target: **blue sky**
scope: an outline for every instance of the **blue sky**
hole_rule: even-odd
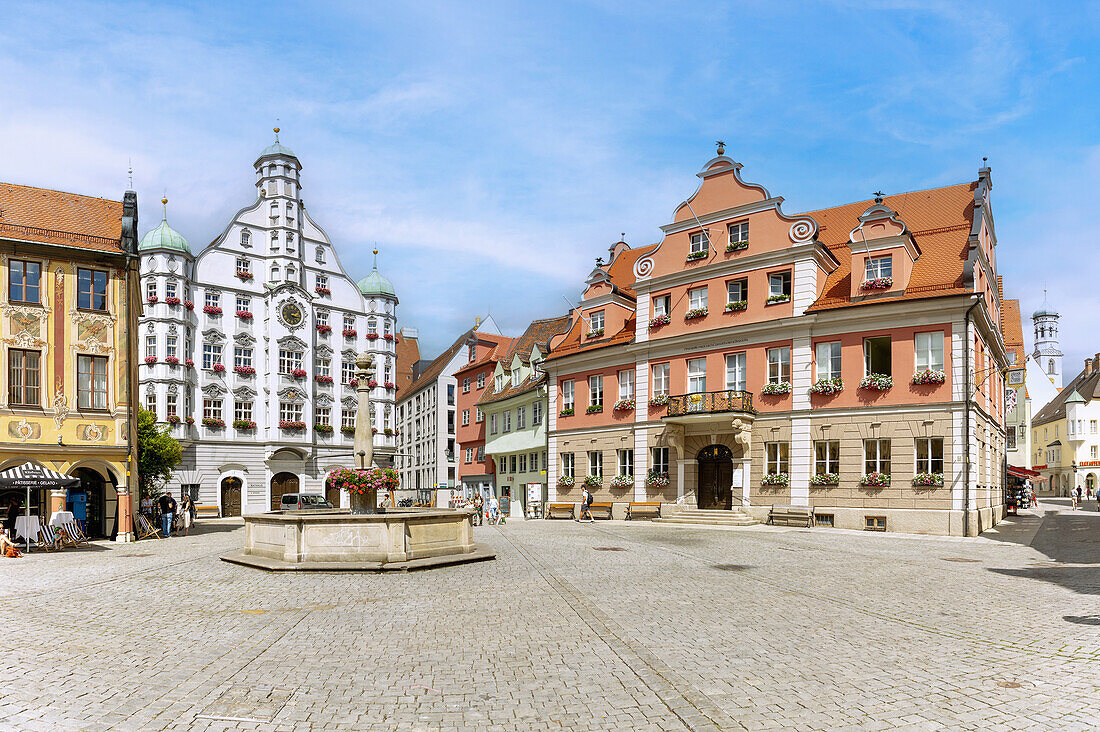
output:
[[[677,203],[696,188],[695,174],[722,138],[746,177],[785,197],[788,214],[866,198],[877,188],[893,193],[972,180],[984,155],[992,165],[999,265],[1008,291],[1029,314],[1041,301],[1044,286],[1061,312],[1067,375],[1078,372],[1083,357],[1100,349],[1090,318],[1100,309],[1096,220],[1100,187],[1099,95],[1100,8],[1086,3],[831,2],[661,3],[650,2],[288,3],[273,1],[181,4],[4,2],[0,9],[0,179],[116,198],[126,186],[127,159],[132,159],[144,231],[160,221],[159,198],[168,191],[170,221],[196,248],[210,241],[254,194],[252,164],[278,118],[283,141],[302,158],[305,205],[334,240],[352,277],[369,272],[371,247],[380,246],[383,269],[399,290],[402,324],[420,328],[425,355],[433,355],[487,310],[513,335],[531,319],[564,313],[563,293],[575,301],[591,265],[623,231],[633,246],[655,242]]]

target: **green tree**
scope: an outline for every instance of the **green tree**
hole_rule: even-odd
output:
[[[143,409],[139,411],[138,430],[138,451],[139,489],[142,497],[152,496],[158,494],[182,459],[181,445],[168,432],[167,427],[158,426],[155,413]]]

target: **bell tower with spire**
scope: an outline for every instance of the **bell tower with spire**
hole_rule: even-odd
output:
[[[1058,390],[1063,387],[1062,364],[1063,355],[1060,349],[1059,328],[1060,314],[1048,305],[1046,291],[1044,289],[1044,300],[1042,305],[1032,316],[1034,327],[1034,339],[1035,347],[1032,355],[1036,362]]]

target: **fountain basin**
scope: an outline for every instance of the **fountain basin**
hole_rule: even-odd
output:
[[[462,509],[392,509],[378,514],[352,514],[346,511],[288,511],[245,515],[245,549],[221,557],[224,561],[271,571],[407,571],[496,558],[495,553],[486,545],[473,542],[473,511]]]

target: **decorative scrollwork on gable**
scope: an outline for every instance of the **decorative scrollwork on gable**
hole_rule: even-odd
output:
[[[315,348],[315,352],[316,356],[323,358],[331,358],[333,354],[333,349],[325,344],[320,344]]]
[[[341,404],[346,408],[351,409],[356,409],[358,405],[358,401],[356,397],[352,396],[346,396],[341,400]]]
[[[215,343],[222,343],[227,339],[223,331],[211,328],[203,331],[202,335],[204,342]]]
[[[341,353],[344,362],[354,363],[357,357],[357,355],[354,350],[349,348],[350,349],[344,349]]]
[[[332,396],[326,393],[319,393],[314,399],[315,404],[319,406],[328,406],[332,404],[333,400]]]
[[[234,342],[240,345],[250,345],[255,343],[256,339],[252,334],[246,331],[235,333],[234,338]]]
[[[295,336],[291,335],[287,335],[277,340],[278,347],[294,351],[302,351],[306,350],[307,344],[303,341]]]
[[[277,394],[281,401],[297,404],[303,403],[306,401],[305,396],[301,389],[294,387],[287,387],[278,391]]]
[[[253,399],[257,396],[257,392],[246,385],[242,385],[233,390],[234,396],[241,399]]]
[[[227,393],[227,389],[218,382],[208,382],[201,387],[201,390],[204,395],[215,396],[221,396]]]
[[[176,383],[169,383],[166,390],[166,394],[174,395],[178,394],[179,388]]]

